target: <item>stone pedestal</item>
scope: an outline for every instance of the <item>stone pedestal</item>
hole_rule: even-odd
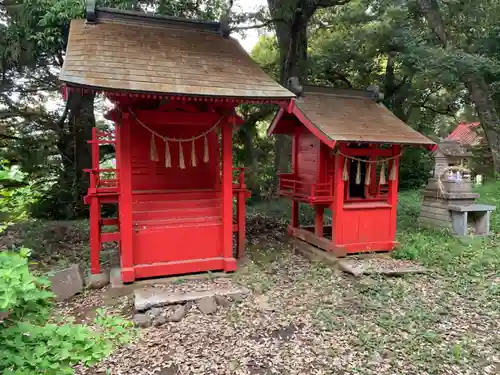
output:
[[[426,227],[441,229],[452,229],[452,217],[448,206],[464,206],[473,204],[480,195],[472,192],[472,181],[464,180],[458,183],[453,181],[442,181],[443,185],[443,192],[439,187],[438,180],[435,178],[430,179],[427,187],[422,193],[423,199],[419,219],[419,224]]]

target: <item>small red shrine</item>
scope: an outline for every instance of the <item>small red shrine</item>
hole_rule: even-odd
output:
[[[398,197],[398,165],[403,145],[434,146],[433,142],[401,121],[378,101],[379,94],[369,91],[336,89],[306,85],[302,96],[280,110],[270,127],[269,134],[286,134],[292,136],[292,173],[280,174],[280,194],[292,200],[292,214],[289,234],[338,256],[357,253],[393,250],[396,245],[396,213]],[[299,206],[302,202],[315,207],[315,222],[313,226],[299,225]],[[330,209],[332,214],[332,225],[324,225],[324,209]]]
[[[65,61],[61,74],[67,95],[90,90],[103,93],[115,106],[106,116],[116,124],[113,133],[94,128],[91,143],[93,161],[90,170],[90,187],[85,200],[90,206],[90,234],[91,274],[101,274],[99,257],[103,242],[119,241],[122,281],[129,282],[143,278],[217,270],[232,271],[236,269],[236,258],[243,253],[245,237],[245,199],[248,195],[244,180],[243,169],[232,167],[232,133],[241,122],[234,108],[242,103],[273,103],[286,106],[294,95],[279,85],[258,67],[235,40],[227,36],[219,23],[195,21],[101,8],[88,7],[86,20],[74,20],[71,24]],[[99,145],[112,144],[116,151],[116,168],[106,170],[100,166]],[[118,204],[118,218],[106,219],[101,217],[102,204]],[[119,229],[113,232],[102,230],[111,224]],[[237,250],[233,252],[233,232],[237,239]],[[233,216],[233,200],[237,209]]]

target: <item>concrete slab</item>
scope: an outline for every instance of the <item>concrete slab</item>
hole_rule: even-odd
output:
[[[369,256],[364,257],[360,256],[361,257],[339,259],[338,263],[339,269],[356,277],[361,277],[362,275],[379,274],[391,276],[400,276],[413,273],[424,273],[429,271],[428,269],[421,265],[410,261],[394,259],[389,257]]]
[[[289,241],[294,247],[296,251],[308,259],[312,261],[319,261],[323,262],[329,266],[336,267],[339,259],[332,254],[320,249],[305,242],[300,240],[294,239],[290,239]]]
[[[137,280],[135,282],[128,284],[123,284],[121,277],[120,268],[112,268],[110,274],[110,280],[111,288],[120,288],[131,289],[144,288],[145,286],[158,285],[166,285],[178,282],[180,280],[207,280],[224,277],[229,278],[235,273],[231,274],[220,272],[205,273],[177,276],[172,276],[157,278]]]
[[[180,293],[174,293],[157,288],[140,289],[134,290],[134,305],[136,311],[144,311],[154,307],[170,305],[181,304],[192,301],[196,301],[205,298],[217,296],[215,295],[230,297],[234,295],[248,295],[250,292],[246,287],[235,287],[234,288],[228,289],[215,288],[211,290],[199,291]]]

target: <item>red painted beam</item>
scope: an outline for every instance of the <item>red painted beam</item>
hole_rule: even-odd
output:
[[[113,232],[109,233],[102,233],[101,236],[101,243],[106,242],[115,242],[120,241],[120,232]]]
[[[203,126],[214,125],[222,116],[214,112],[197,113],[183,112],[165,112],[145,110],[135,110],[134,112],[138,119],[148,125],[160,125],[158,126],[167,125],[178,125],[176,126],[194,125]]]
[[[345,154],[351,156],[372,156],[389,157],[393,156],[393,152],[392,148],[386,149],[379,149],[367,148],[363,149],[359,148],[349,148],[345,143],[340,145],[340,151]]]
[[[101,219],[101,224],[106,226],[113,225],[117,225],[119,224],[119,220],[117,219]]]

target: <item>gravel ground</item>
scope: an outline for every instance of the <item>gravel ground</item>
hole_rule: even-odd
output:
[[[241,302],[218,310],[215,315],[205,316],[193,306],[181,323],[167,323],[159,327],[142,329],[139,340],[120,349],[96,367],[88,369],[77,368],[77,375],[112,374],[156,375],[193,374],[430,374],[500,374],[500,341],[497,335],[500,327],[499,278],[493,277],[479,280],[456,278],[440,275],[412,275],[399,278],[367,277],[356,279],[295,255],[287,246],[268,239],[261,241],[253,239],[249,251],[250,259],[232,279],[193,281],[165,287],[178,290],[207,289],[216,283],[238,283],[252,289],[252,294]],[[111,299],[105,298],[106,292],[92,292],[59,307],[67,314],[81,313],[99,305],[107,305],[112,313],[131,314],[132,299],[127,296]]]

